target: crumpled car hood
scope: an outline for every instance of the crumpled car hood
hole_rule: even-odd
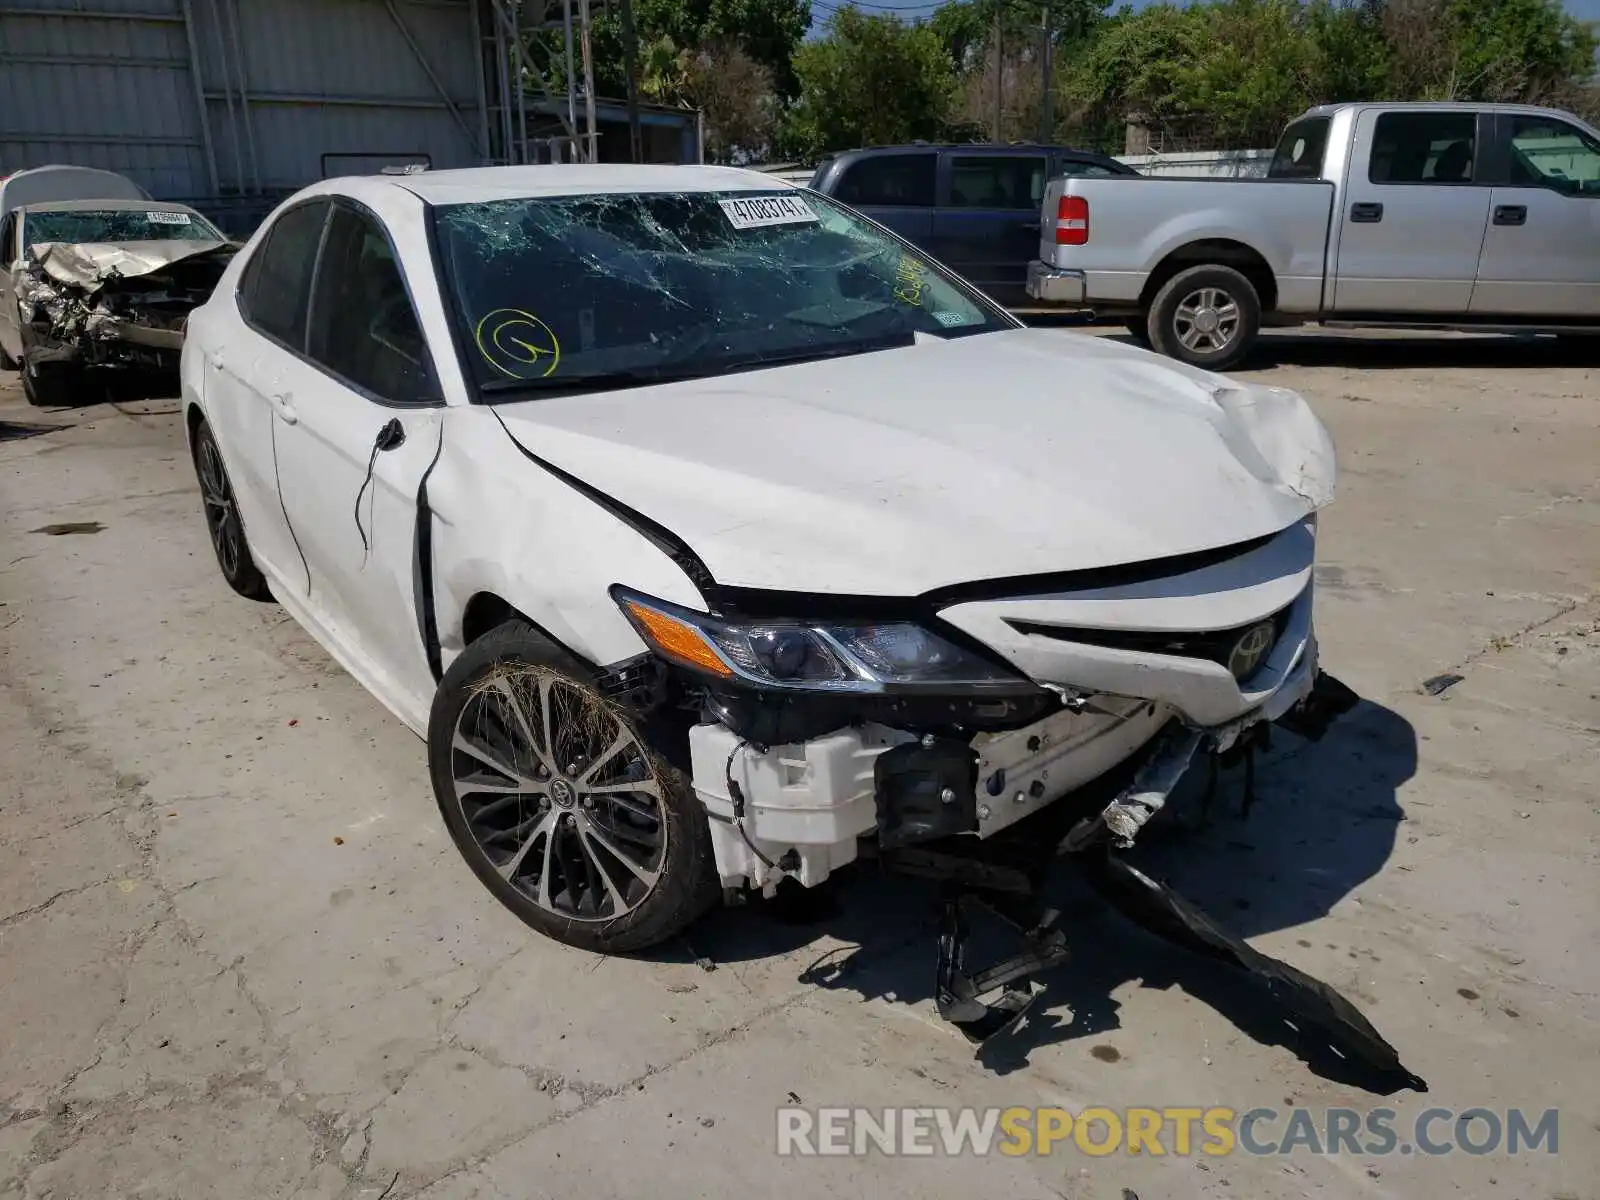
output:
[[[120,243],[78,243],[48,242],[31,245],[30,253],[43,271],[54,280],[79,287],[91,293],[99,288],[113,271],[122,278],[134,278],[153,273],[171,264],[228,247],[229,243],[213,240],[168,239]]]
[[[912,596],[958,583],[1104,567],[1220,548],[1281,530],[1332,500],[1335,470],[1332,440],[1302,397],[1289,391],[1241,384],[1105,339],[1041,330],[1013,330],[856,356],[603,394],[575,395],[496,406],[513,438],[527,451],[657,522],[687,543],[721,585],[851,595]]]

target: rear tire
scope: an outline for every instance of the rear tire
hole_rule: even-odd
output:
[[[1126,323],[1126,329],[1131,336],[1140,346],[1148,348],[1151,344],[1148,330],[1147,317],[1129,318]]]
[[[1259,333],[1261,317],[1260,297],[1251,282],[1237,270],[1214,263],[1182,270],[1159,289],[1148,311],[1146,326],[1151,345],[1161,354],[1207,370],[1224,371],[1242,361],[1253,347]]]
[[[236,593],[247,598],[266,601],[272,599],[266,579],[253,561],[220,450],[206,422],[202,420],[196,427],[193,438],[193,460],[201,488],[205,520],[220,570],[225,580]]]
[[[451,664],[434,696],[428,730],[430,775],[443,819],[461,855],[488,890],[525,923],[553,940],[596,953],[624,953],[649,948],[678,935],[717,901],[719,890],[705,811],[686,777],[648,744],[635,718],[600,694],[592,671],[518,618],[503,623],[474,642]]]

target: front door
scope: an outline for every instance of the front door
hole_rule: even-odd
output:
[[[1600,318],[1600,143],[1593,135],[1562,119],[1538,115],[1504,114],[1498,119],[1509,161],[1505,175],[1496,181],[1490,196],[1490,217],[1471,305],[1473,314],[1543,317],[1555,323],[1564,318]]]
[[[945,156],[948,164],[947,198],[935,215],[935,255],[997,301],[1012,305],[1026,304],[1027,265],[1038,256],[1043,193],[1049,176],[1049,159],[1044,153],[1006,155],[949,153]]]
[[[415,587],[417,498],[422,479],[437,455],[444,413],[420,326],[391,243],[376,216],[340,202],[334,208],[313,286],[306,356],[288,372],[277,416],[278,485],[283,505],[309,571],[308,607],[371,682],[378,695],[412,725],[424,718],[435,686],[419,625]]]
[[[1468,312],[1489,213],[1490,187],[1478,181],[1485,175],[1480,154],[1490,119],[1467,111],[1363,111],[1358,119],[1339,230],[1333,309],[1340,313],[1417,313],[1443,316]]]

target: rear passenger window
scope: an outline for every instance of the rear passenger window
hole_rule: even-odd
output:
[[[963,208],[1037,210],[1042,201],[1047,177],[1047,160],[1041,156],[958,156],[952,157],[951,206]]]
[[[1470,113],[1431,113],[1391,112],[1382,114],[1376,119],[1369,171],[1369,182],[1383,184],[1463,184],[1472,182],[1476,151],[1476,117]]]
[[[853,206],[902,207],[933,207],[935,203],[936,156],[932,153],[879,154],[857,160],[847,166],[833,196],[840,201]]]
[[[246,270],[240,292],[240,305],[248,323],[299,351],[304,348],[307,328],[307,312],[310,281],[329,204],[318,201],[290,210],[277,220]]]
[[[336,204],[318,271],[312,304],[313,321],[308,353],[315,362],[375,397],[395,404],[431,401],[428,360],[422,332],[391,245],[374,218]]]

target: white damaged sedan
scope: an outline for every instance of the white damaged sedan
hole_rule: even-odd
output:
[[[632,951],[672,937],[722,895],[773,891],[786,877],[810,888],[862,855],[980,887],[1007,883],[983,848],[1008,836],[1058,849],[1128,845],[1194,756],[1251,744],[1268,724],[1311,720],[1319,674],[1312,618],[1316,512],[1333,498],[1334,451],[1327,433],[1298,394],[1225,379],[1101,339],[1025,327],[926,255],[843,205],[752,172],[708,167],[549,166],[331,180],[302,191],[273,212],[190,321],[182,363],[182,399],[210,533],[224,577],[241,594],[275,599],[426,744],[440,812],[465,860],[500,901],[545,935],[596,951]]]

